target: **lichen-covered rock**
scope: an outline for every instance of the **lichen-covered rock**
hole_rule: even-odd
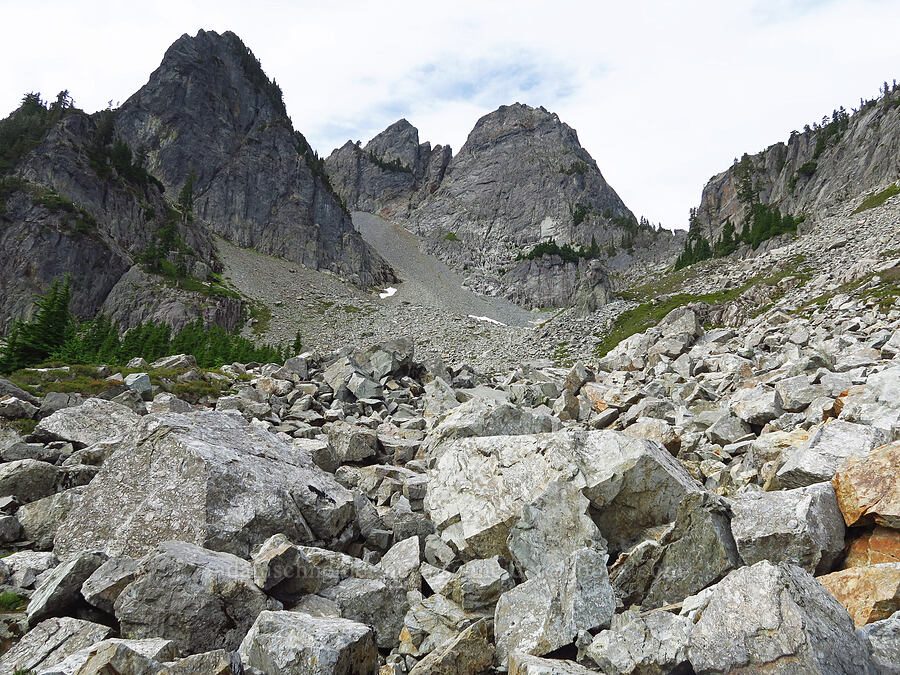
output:
[[[0,672],[8,673],[23,672],[39,672],[56,665],[67,657],[108,637],[113,633],[111,628],[96,623],[68,617],[44,619],[26,633],[21,640],[0,657]]]
[[[746,564],[752,565],[763,560],[774,562],[789,562],[803,568],[812,574],[823,574],[829,572],[843,551],[845,529],[833,487],[827,483],[819,483],[810,486],[775,492],[746,492],[730,501],[733,514],[731,529],[741,556]]]
[[[506,542],[511,528],[521,516],[523,509],[543,493],[550,482],[561,479],[570,480],[581,489],[595,510],[595,520],[613,550],[621,550],[645,528],[673,520],[679,503],[687,493],[701,490],[699,486],[667,451],[655,443],[611,431],[596,431],[461,439],[445,445],[429,475],[425,507],[441,536],[472,557],[487,557],[507,554]]]
[[[290,602],[307,593],[314,593],[319,587],[318,574],[315,567],[301,550],[290,542],[282,533],[266,540],[252,556],[253,574],[255,583],[266,592],[283,601]]]
[[[505,664],[510,653],[515,650],[539,656],[547,654],[573,641],[579,631],[606,627],[615,611],[615,596],[606,571],[607,555],[586,547],[573,553],[568,558],[545,569],[542,573],[502,595],[495,610],[495,629],[498,658]]]
[[[22,528],[24,537],[32,542],[33,549],[45,551],[52,550],[56,533],[70,511],[80,501],[86,489],[85,485],[61,491],[25,505],[19,508],[16,514]]]
[[[688,655],[692,667],[699,673],[744,671],[766,673],[784,672],[786,666],[796,672],[847,673],[873,673],[868,651],[854,631],[852,620],[846,611],[810,574],[798,567],[783,563],[776,565],[763,561],[736,570],[702,594],[701,607],[694,609],[695,624],[691,632]]]
[[[378,671],[378,655],[371,627],[343,618],[313,617],[302,612],[262,611],[240,645],[240,653],[243,663],[264,673],[280,673],[286,675],[375,675]]]
[[[28,604],[27,613],[29,624],[33,626],[47,617],[60,613],[79,598],[82,585],[106,559],[106,555],[95,552],[82,552],[56,567],[42,578]]]
[[[186,542],[172,541],[161,544],[156,551],[142,559],[135,580],[123,589],[114,603],[115,615],[121,626],[122,634],[132,638],[160,637],[173,640],[181,652],[189,654],[217,649],[236,649],[261,611],[268,609],[280,609],[280,603],[267,597],[254,583],[250,563],[231,554],[211,551]]]
[[[177,539],[245,556],[273,534],[284,533],[295,542],[332,542],[354,519],[353,495],[300,452],[272,434],[254,427],[236,415],[208,411],[188,414],[169,413],[146,416],[105,463],[57,533],[54,548],[60,556],[95,546],[113,555],[141,556],[163,541]]]
[[[93,572],[85,581],[81,588],[81,594],[88,603],[109,614],[113,614],[115,602],[122,590],[133,581],[139,569],[139,562],[129,557],[114,557],[108,559]]]
[[[120,438],[130,433],[141,417],[124,405],[98,398],[90,398],[80,405],[64,408],[41,420],[35,428],[34,435],[42,439],[68,441],[84,446]]]
[[[440,592],[455,602],[466,611],[473,611],[493,608],[501,594],[511,589],[515,584],[508,571],[501,566],[497,556],[488,559],[474,560],[463,564],[451,578],[447,580]]]
[[[523,509],[521,517],[510,530],[507,543],[512,560],[525,578],[532,578],[547,567],[563,559],[576,550],[586,547],[606,551],[606,543],[597,526],[588,514],[589,501],[574,484],[560,480],[549,483],[546,489],[534,502]]]
[[[611,675],[648,675],[678,672],[688,667],[688,642],[693,625],[688,618],[660,610],[644,617],[630,610],[612,617],[610,628],[597,634],[584,651],[584,655],[596,664],[602,672]]]
[[[429,654],[410,670],[410,675],[476,675],[490,669],[494,659],[494,649],[491,641],[493,636],[489,620],[483,618],[462,631],[459,636]]]
[[[887,441],[888,437],[885,432],[875,427],[856,424],[839,419],[828,422],[817,429],[803,445],[788,454],[785,462],[776,475],[778,484],[782,489],[800,487],[830,480],[844,461],[850,457],[867,455],[871,450]]]

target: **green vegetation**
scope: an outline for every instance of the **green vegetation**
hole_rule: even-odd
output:
[[[448,233],[444,235],[444,239],[449,241],[456,242],[460,242],[460,240],[458,236],[453,232],[448,232]]]
[[[884,190],[876,194],[871,195],[863,200],[859,207],[852,212],[853,214],[857,214],[863,211],[871,209],[882,205],[887,199],[900,193],[900,188],[895,183]]]
[[[245,76],[256,89],[264,94],[278,113],[283,117],[288,117],[283,99],[283,94],[281,89],[274,79],[270,81],[262,69],[261,63],[240,39],[237,35],[230,33],[232,40],[232,50],[239,61]]]
[[[568,168],[560,166],[560,172],[567,175],[585,175],[589,169],[589,165],[585,162],[581,160],[575,160]]]
[[[266,304],[259,302],[251,302],[248,306],[248,312],[250,316],[254,321],[252,332],[255,335],[262,335],[267,331],[271,322],[272,314],[271,310]]]
[[[179,194],[177,202],[183,222],[193,222],[194,193],[194,186],[197,176],[195,171],[191,169],[183,187]]]
[[[531,251],[526,254],[519,254],[516,258],[517,261],[528,260],[532,260],[549,255],[555,255],[560,257],[566,262],[572,262],[576,263],[581,259],[591,259],[601,257],[602,253],[593,236],[590,247],[580,247],[577,249],[573,248],[571,244],[566,244],[561,247],[553,241],[542,242],[536,245]]]
[[[399,157],[389,161],[379,157],[369,150],[365,153],[371,161],[377,166],[386,171],[397,172],[412,174],[413,172],[412,168],[402,163]]]
[[[814,159],[806,162],[799,167],[797,171],[798,175],[806,177],[810,177],[816,172],[817,168],[817,163]]]
[[[850,116],[842,106],[839,110],[834,110],[830,122],[826,116],[822,119],[823,125],[817,130],[816,143],[813,155],[814,160],[818,158],[830,144],[835,144],[839,142],[844,133],[848,129]]]
[[[597,345],[594,355],[599,358],[604,356],[623,340],[656,324],[672,310],[694,302],[702,302],[712,305],[721,304],[736,299],[751,287],[763,285],[774,286],[788,276],[798,276],[804,280],[809,276],[805,273],[797,273],[795,269],[791,268],[766,278],[754,277],[741,286],[712,293],[694,295],[682,293],[648,300],[631,309],[624,312],[618,316],[610,330]],[[652,295],[659,292],[659,288],[649,285],[641,288]],[[673,275],[672,283],[677,286],[684,280],[683,276]],[[629,294],[623,293],[623,297],[637,298],[638,294],[633,292]],[[799,265],[802,259],[798,258],[791,263],[795,266]]]
[[[298,330],[295,335],[295,337],[292,346],[292,350],[294,354],[298,354],[302,353],[302,345],[303,347],[301,332],[302,331]]]
[[[70,292],[68,278],[63,283],[54,282],[49,291],[35,301],[34,318],[30,321],[19,320],[14,323],[5,346],[0,354],[0,373],[8,373],[51,360],[58,360],[73,364],[108,363],[122,363],[139,356],[151,361],[169,354],[182,353],[193,354],[200,366],[212,367],[236,361],[283,361],[287,356],[287,349],[279,346],[259,345],[236,334],[228,333],[219,326],[205,327],[199,318],[173,335],[168,325],[154,322],[142,323],[120,336],[118,328],[109,318],[102,315],[86,322],[78,322],[69,311]]]
[[[329,193],[337,202],[341,209],[349,216],[350,213],[345,201],[334,188],[325,169],[325,162],[310,145],[301,132],[294,130],[294,136],[295,144],[298,154],[304,158],[314,177],[318,178]]]
[[[0,610],[8,612],[20,611],[26,606],[28,602],[27,598],[10,591],[0,592]]]
[[[8,175],[24,155],[43,141],[52,126],[74,109],[72,100],[67,91],[61,91],[55,102],[49,105],[42,101],[39,93],[28,93],[23,97],[20,107],[0,123],[0,176]]]
[[[713,254],[708,240],[698,231],[692,231],[685,242],[684,249],[675,262],[674,269],[679,270],[695,263],[711,258]]]
[[[588,205],[580,203],[575,205],[573,212],[573,224],[576,226],[582,223],[592,211],[591,207]]]
[[[114,170],[118,176],[128,182],[141,187],[145,187],[150,184],[155,185],[160,192],[165,191],[162,183],[143,168],[140,160],[135,163],[132,151],[125,141],[114,136],[114,113],[110,110],[104,110],[99,115],[97,126],[91,144],[86,150],[90,166],[100,178],[109,178]]]

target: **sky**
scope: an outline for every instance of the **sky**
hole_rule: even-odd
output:
[[[419,129],[420,140],[460,148],[477,119],[504,104],[519,102],[547,108],[575,129],[607,180],[633,212],[667,228],[686,227],[690,207],[698,205],[703,184],[745,152],[757,152],[839,107],[858,107],[860,97],[875,98],[882,82],[900,78],[900,3],[895,0],[639,0],[624,2],[557,0],[553,2],[470,0],[435,2],[333,0],[326,2],[144,0],[140,3],[0,0],[0,13],[7,27],[0,49],[0,116],[12,111],[27,91],[39,91],[46,100],[68,88],[77,106],[89,112],[117,105],[146,83],[168,46],[181,35],[204,29],[237,33],[283,90],[288,114],[318,152],[325,156],[348,140],[367,140],[403,116]]]

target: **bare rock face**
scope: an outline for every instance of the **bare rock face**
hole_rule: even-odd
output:
[[[332,190],[320,162],[301,134],[294,132],[284,107],[279,87],[262,72],[259,62],[235,34],[201,31],[194,37],[184,35],[172,44],[146,84],[117,110],[116,129],[134,147],[146,148],[148,168],[161,180],[169,194],[176,197],[193,171],[194,212],[211,230],[235,243],[319,269],[329,269],[365,287],[395,279],[390,267],[354,232],[348,213]]]
[[[300,452],[273,435],[253,427],[239,416],[210,411],[188,414],[166,413],[146,416],[103,465],[78,504],[74,506],[56,535],[55,550],[61,556],[94,547],[115,555],[141,556],[162,542],[175,539],[245,556],[273,534],[284,533],[296,542],[334,542],[354,518],[353,496]]]
[[[153,180],[138,179],[109,167],[105,169],[90,157],[103,133],[105,112],[92,116],[70,108],[47,132],[45,138],[13,168],[18,181],[5,201],[0,232],[0,247],[7,254],[0,258],[0,278],[4,291],[0,299],[0,331],[5,332],[14,318],[31,314],[33,296],[44,293],[53,281],[69,275],[72,295],[71,311],[84,319],[96,314],[120,279],[147,252],[159,230],[171,222],[170,208]],[[182,254],[186,269],[199,262],[208,270],[220,270],[212,240],[204,229],[174,218],[175,231],[191,254]],[[150,306],[167,295],[168,288],[158,276],[155,284],[147,286],[144,299]],[[196,318],[201,294],[183,292],[191,319]],[[207,305],[217,305],[221,297],[204,298]],[[118,318],[130,318],[127,307],[121,307]]]
[[[698,210],[697,224],[710,242],[720,239],[722,225],[730,219],[738,232],[742,230],[748,211],[740,196],[750,186],[761,203],[778,205],[782,213],[801,214],[818,214],[852,195],[859,195],[880,190],[897,178],[895,157],[900,147],[900,121],[893,112],[900,94],[896,90],[879,103],[870,102],[857,114],[844,121],[834,118],[821,128],[792,133],[787,143],[779,142],[754,155],[745,155],[741,161],[711,179],[704,188]]]
[[[326,169],[334,187],[345,199],[349,208],[378,214],[388,217],[397,214],[402,216],[436,189],[443,177],[452,155],[451,147],[438,145],[433,150],[429,142],[419,143],[418,130],[402,118],[373,138],[363,147],[350,141],[332,153],[325,161]]]
[[[590,312],[606,304],[611,296],[611,286],[605,271],[597,260],[565,261],[557,255],[546,255],[535,259],[521,261],[502,277],[504,297],[525,308],[562,307],[578,302],[583,305],[585,311]]]
[[[832,479],[841,511],[848,526],[873,522],[883,526],[900,529],[900,473],[895,469],[900,463],[900,443],[895,442],[881,447],[862,457],[852,457],[845,461]]]

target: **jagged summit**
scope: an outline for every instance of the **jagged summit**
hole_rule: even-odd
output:
[[[149,170],[159,177],[170,194],[175,195],[193,174],[196,212],[214,232],[238,244],[321,269],[330,269],[363,285],[374,285],[394,279],[389,267],[354,232],[348,214],[331,187],[318,158],[300,133],[295,132],[287,115],[279,86],[265,75],[257,59],[235,34],[200,30],[195,37],[183,35],[168,50],[146,85],[124,103],[116,117],[117,130],[133,147],[145,150]]]

